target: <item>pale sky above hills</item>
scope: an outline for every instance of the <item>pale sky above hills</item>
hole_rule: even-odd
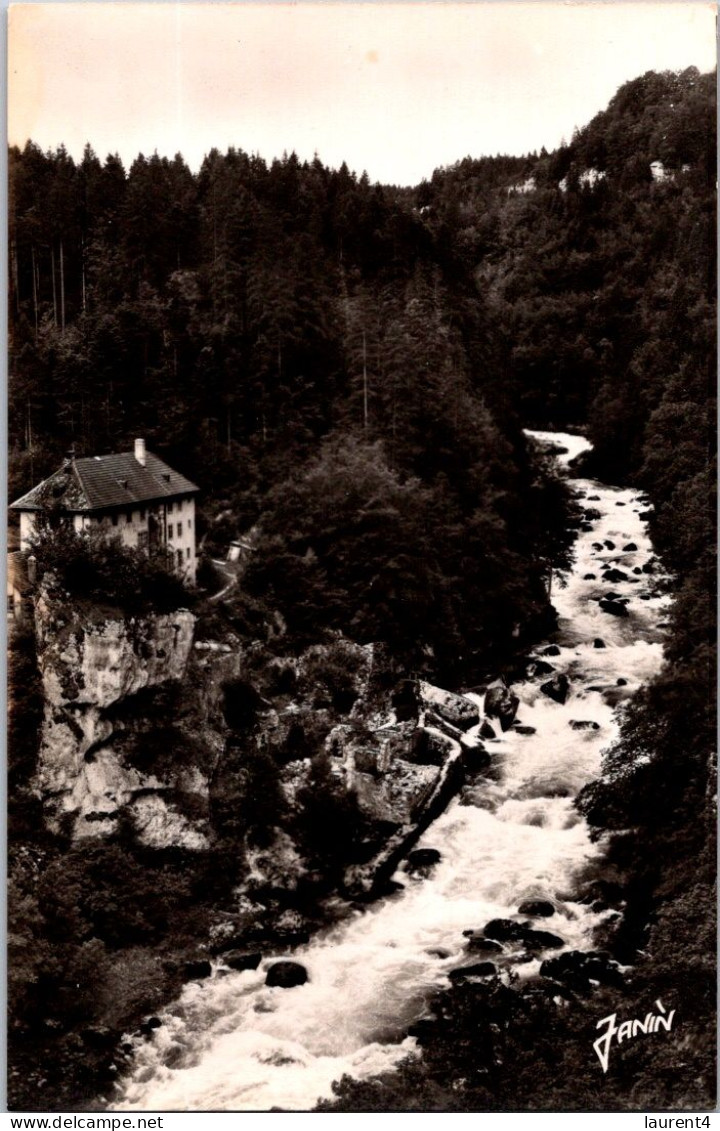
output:
[[[715,3],[681,0],[669,3],[641,2],[546,3],[542,0],[450,3],[243,3],[48,3],[12,5],[9,14],[9,142],[21,145],[30,137],[46,150],[63,143],[76,159],[88,140],[101,158],[118,151],[127,167],[139,152],[172,156],[179,150],[194,170],[210,148],[234,146],[270,159],[294,149],[301,158],[319,157],[333,167],[345,160],[352,170],[387,183],[410,184],[467,155],[526,152],[555,146],[605,106],[620,84],[649,70],[682,69],[693,64],[705,72],[715,67]]]

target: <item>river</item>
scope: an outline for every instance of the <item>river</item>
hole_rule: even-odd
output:
[[[572,488],[589,517],[590,530],[580,531],[570,574],[554,579],[552,600],[560,618],[554,641],[561,653],[548,658],[556,670],[569,676],[571,692],[565,704],[556,703],[540,692],[541,677],[512,685],[520,700],[517,722],[536,729],[533,735],[510,730],[487,743],[493,758],[493,776],[475,778],[428,829],[417,846],[438,848],[443,858],[426,879],[397,874],[405,889],[359,912],[287,956],[274,954],[253,971],[215,970],[212,979],[187,984],[178,1000],[167,1008],[151,1040],[137,1042],[132,1075],[120,1083],[112,1106],[118,1110],[309,1110],[344,1073],[361,1079],[388,1069],[416,1048],[414,1038],[400,1039],[409,1024],[423,1015],[428,995],[448,984],[448,972],[468,962],[463,930],[482,927],[492,918],[516,917],[519,902],[533,897],[552,901],[557,912],[534,925],[560,935],[569,948],[591,948],[593,928],[607,915],[573,900],[573,882],[603,849],[590,841],[587,825],[572,805],[579,788],[600,773],[602,751],[618,734],[614,705],[656,674],[662,662],[663,618],[669,598],[657,593],[658,574],[636,573],[654,556],[641,512],[647,509],[634,490],[613,488],[591,480],[571,479]],[[309,983],[291,990],[264,986],[266,966],[280,957],[291,957],[308,968]],[[580,437],[558,433],[530,433],[568,449],[556,458],[566,463],[590,445]],[[602,612],[597,601],[610,590],[629,601],[627,618]],[[599,575],[606,564],[628,577],[608,585]],[[515,968],[525,978],[537,974],[540,959]],[[570,721],[598,725],[576,730]]]

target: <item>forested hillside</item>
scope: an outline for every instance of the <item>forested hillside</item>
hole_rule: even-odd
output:
[[[553,625],[546,595],[550,567],[566,564],[574,520],[565,489],[526,442],[523,427],[580,428],[595,444],[583,473],[644,488],[654,505],[650,529],[676,591],[662,676],[625,709],[620,742],[608,754],[603,778],[585,789],[578,804],[599,835],[608,834],[608,870],[618,890],[619,928],[606,947],[634,970],[622,997],[606,990],[563,1009],[546,994],[459,985],[440,997],[421,1059],[380,1083],[343,1083],[339,1105],[350,1111],[701,1107],[714,1102],[714,803],[715,77],[689,71],[646,75],[622,86],[605,110],[554,153],[463,160],[413,189],[371,185],[366,177],[288,156],[268,164],[239,150],[210,153],[194,175],[181,157],[139,156],[127,171],[116,156],[100,160],[89,146],[78,164],[62,149],[44,154],[34,144],[10,151],[10,495],[15,498],[56,467],[71,443],[82,456],[129,449],[135,435],[201,486],[199,532],[207,553],[223,557],[230,540],[252,530],[255,550],[241,586],[222,603],[198,609],[205,633],[293,655],[340,632],[359,644],[382,641],[404,672],[423,671],[456,686],[509,666],[518,649]],[[198,904],[206,917],[208,859],[193,870],[120,844],[71,855],[81,898],[63,880],[69,847],[32,831],[39,811],[28,790],[39,709],[30,646],[15,655],[13,671],[27,693],[28,725],[17,721],[11,751],[17,842],[11,851],[20,923],[14,1025],[34,1040],[48,985],[59,1002],[104,944],[113,952],[123,1024],[147,989],[122,966],[128,943],[107,927],[115,875],[134,867],[119,911],[134,924],[135,888],[152,903],[146,876],[168,878],[162,925],[142,923],[127,935],[156,1009],[158,949],[169,935],[194,933],[185,905]],[[656,997],[683,1000],[683,1060],[674,1046],[637,1042],[621,1074],[601,1081],[587,1059],[596,1021],[617,1007],[624,1017],[643,1017]],[[96,1082],[92,1069],[83,1077],[77,1043],[65,1054],[89,1095]],[[108,858],[112,869],[96,904],[87,896]],[[39,879],[42,852],[54,863]]]
[[[262,539],[245,590],[279,610],[294,633],[341,627],[363,641],[382,638],[414,663],[445,671],[466,669],[509,644],[544,612],[548,564],[567,544],[561,492],[530,460],[508,383],[508,351],[470,271],[399,194],[349,174],[287,157],[270,165],[237,151],[210,154],[195,178],[181,160],[139,156],[126,175],[116,157],[101,163],[88,147],[78,167],[62,149],[45,155],[31,144],[11,154],[12,354],[10,372],[11,493],[16,495],[56,466],[70,443],[81,455],[127,449],[136,435],[198,483],[208,548],[224,555],[228,542],[261,519]]]
[[[605,990],[567,1010],[533,993],[507,998],[498,991],[454,989],[437,1002],[438,1024],[418,1065],[376,1087],[346,1084],[341,1093],[343,1110],[449,1110],[713,1107],[715,1100],[715,598],[715,207],[715,77],[689,70],[680,74],[648,74],[622,87],[604,112],[576,134],[569,146],[513,167],[512,184],[497,191],[497,160],[466,161],[438,173],[417,191],[432,222],[470,265],[510,349],[515,401],[524,419],[559,426],[583,421],[596,447],[585,468],[611,481],[642,484],[655,505],[650,524],[656,546],[677,580],[665,670],[625,711],[620,742],[607,753],[604,777],[581,793],[578,804],[599,835],[611,829],[607,860],[622,916],[610,950],[621,961],[635,967],[623,1000]],[[680,1002],[684,1023],[681,1061],[676,1046],[637,1044],[612,1076],[599,1078],[587,1055],[598,1019],[619,1008],[626,1017],[643,1016],[656,997]]]

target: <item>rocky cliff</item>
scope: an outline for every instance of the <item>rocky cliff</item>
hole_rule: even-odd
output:
[[[44,803],[47,822],[54,831],[63,827],[76,838],[101,835],[115,831],[120,818],[130,820],[140,841],[156,847],[175,845],[193,849],[205,847],[208,779],[221,742],[192,744],[185,728],[188,695],[194,708],[207,699],[196,694],[208,657],[192,652],[195,616],[184,608],[169,614],[127,618],[69,601],[61,601],[46,588],[39,593],[34,607],[38,662],[42,680],[45,706],[35,786]],[[195,695],[183,687],[192,666]]]

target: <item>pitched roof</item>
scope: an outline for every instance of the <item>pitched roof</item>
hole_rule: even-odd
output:
[[[71,512],[85,512],[110,508],[125,508],[134,504],[161,500],[197,492],[199,488],[152,453],[146,452],[144,467],[136,458],[132,451],[72,460],[11,505],[11,509],[21,511],[45,509],[52,505]]]

